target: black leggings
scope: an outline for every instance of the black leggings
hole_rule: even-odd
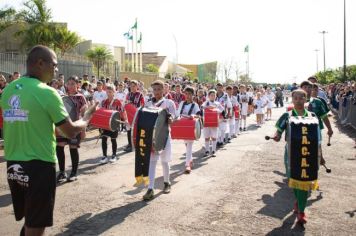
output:
[[[107,154],[107,139],[109,138],[105,137],[102,137],[102,148],[103,154],[106,158]],[[116,155],[117,149],[117,142],[116,138],[111,138],[112,148],[112,155]]]
[[[77,148],[70,148],[70,153],[72,165],[72,173],[75,174],[77,173],[79,161],[79,153]],[[59,167],[60,171],[63,172],[65,171],[65,156],[64,147],[58,146],[56,147],[56,151]]]

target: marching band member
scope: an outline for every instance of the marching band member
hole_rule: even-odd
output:
[[[117,159],[116,153],[117,151],[117,144],[118,130],[114,131],[107,130],[103,129],[101,134],[102,144],[102,148],[103,156],[101,160],[100,161],[101,164],[105,164],[109,162],[114,163]],[[106,90],[107,96],[108,98],[102,102],[101,107],[107,109],[111,110],[118,111],[123,114],[124,109],[121,102],[118,99],[114,98],[114,92],[115,94],[114,87],[111,85],[107,85]],[[112,149],[112,156],[109,161],[107,154],[107,141],[109,137],[111,139]]]
[[[170,177],[170,170],[169,162],[172,160],[171,142],[170,134],[169,133],[166,145],[164,149],[161,153],[157,152],[151,153],[150,159],[149,170],[149,182],[148,189],[146,193],[142,198],[146,201],[153,199],[154,195],[154,189],[156,169],[157,163],[160,158],[163,170],[164,186],[163,192],[167,194],[170,193],[171,188]],[[159,107],[167,110],[170,115],[169,120],[168,118],[168,123],[171,124],[176,115],[176,108],[174,103],[172,100],[164,98],[163,94],[164,84],[162,81],[158,80],[152,83],[151,86],[153,90],[153,98],[145,105],[148,107]]]
[[[164,97],[168,99],[171,99],[172,101],[173,98],[171,94],[170,87],[169,83],[164,83]]]
[[[99,108],[101,105],[103,100],[107,99],[107,95],[105,91],[103,89],[103,82],[99,81],[97,83],[97,91],[95,91],[93,95],[93,99],[94,101],[99,103]]]
[[[272,92],[270,87],[268,87],[267,90],[266,95],[268,100],[267,107],[267,114],[266,116],[267,120],[270,120],[272,115],[272,112],[273,102],[275,98],[275,96],[273,92]]]
[[[186,100],[181,102],[177,111],[177,117],[183,116],[188,117],[191,119],[193,119],[200,114],[200,111],[199,106],[197,103],[193,102],[194,89],[191,87],[187,87],[184,89],[185,97],[186,95]],[[190,173],[193,165],[193,155],[192,157],[193,140],[184,140],[184,142],[186,146],[186,162],[185,167],[186,167],[185,171],[188,175]]]
[[[143,106],[144,106],[145,103],[143,94],[142,93],[138,91],[138,81],[134,80],[131,80],[130,83],[130,91],[127,95],[126,99],[126,103],[131,103],[138,108],[138,107]],[[127,124],[127,134],[128,144],[124,150],[124,151],[129,152],[133,151],[132,150],[131,132],[131,128],[129,124]]]
[[[254,111],[256,115],[256,119],[257,123],[256,125],[257,127],[261,127],[262,123],[263,115],[264,101],[261,97],[261,92],[257,92],[256,96],[257,96],[255,100],[253,101],[254,107]]]
[[[204,127],[203,130],[204,135],[205,139],[205,147],[206,153],[205,151],[205,156],[208,156],[210,153],[210,142],[211,140],[212,148],[212,156],[215,156],[218,134],[218,127]],[[208,95],[208,100],[203,103],[201,108],[203,109],[210,108],[217,108],[219,113],[223,113],[224,107],[217,101],[216,100],[216,91],[214,90],[209,90]]]
[[[206,98],[204,94],[204,90],[203,89],[199,89],[197,93],[197,96],[194,97],[194,101],[198,104],[199,108],[200,108],[202,104],[206,101]]]
[[[229,130],[228,137],[229,141],[231,138],[236,138],[235,131],[236,119],[235,115],[233,111],[237,105],[238,104],[237,97],[235,96],[233,96],[233,89],[230,85],[226,87],[226,92],[230,101],[231,101],[232,108],[230,108],[229,115],[230,113],[228,121],[229,125]]]
[[[69,181],[73,181],[77,179],[77,172],[79,161],[79,154],[78,150],[81,141],[84,137],[85,131],[84,130],[73,139],[69,139],[60,135],[57,136],[57,141],[56,152],[60,171],[57,177],[57,182],[62,182],[66,180]],[[85,98],[82,94],[77,91],[78,78],[73,76],[67,80],[67,86],[66,84],[68,95],[75,105],[76,113],[77,115],[76,120],[79,120],[83,115],[87,107],[87,103]],[[72,165],[72,170],[70,175],[68,178],[65,172],[65,154],[64,149],[65,145],[69,145]]]
[[[227,127],[227,121],[229,118],[232,107],[231,102],[228,96],[224,91],[224,88],[222,84],[218,82],[217,87],[217,91],[216,100],[221,104],[224,109],[222,113],[222,119],[219,120],[219,133],[217,147],[222,146],[225,142],[225,134]]]
[[[246,131],[246,118],[248,114],[248,105],[249,97],[247,93],[246,92],[246,86],[242,84],[241,86],[240,84],[240,90],[239,99],[241,106],[241,121],[243,124],[241,122],[240,126],[240,132],[242,129],[242,125],[243,127],[243,131]]]
[[[176,84],[175,87],[175,93],[172,94],[172,96],[173,100],[176,105],[183,101],[185,101],[186,97],[185,96],[182,92],[181,90],[181,86],[180,84]]]

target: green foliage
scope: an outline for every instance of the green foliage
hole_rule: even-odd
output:
[[[57,24],[51,21],[52,17],[51,9],[47,8],[46,4],[46,0],[27,0],[23,5],[23,9],[17,12],[14,8],[8,7],[0,9],[0,33],[11,25],[18,24],[20,29],[15,33],[14,37],[21,37],[22,41],[22,45],[25,50],[27,50],[38,44],[41,44],[59,50],[63,56],[63,54],[76,46],[80,41],[80,37],[75,32],[71,32],[62,25]]]
[[[342,67],[338,68],[339,69],[330,70],[323,72],[318,72],[316,75],[317,79],[318,77],[318,82],[322,84],[336,83],[343,82],[347,80],[356,80],[356,65],[351,65],[346,67],[346,78],[344,78],[343,69]]]
[[[97,70],[98,74],[98,79],[100,76],[100,70],[106,62],[112,61],[113,60],[113,56],[110,50],[109,51],[106,47],[100,46],[87,50],[86,55],[90,61],[92,61]]]
[[[252,80],[249,76],[248,78],[248,75],[240,75],[239,79],[239,83],[242,84],[248,84],[252,82]]]
[[[171,74],[169,73],[167,73],[164,78],[167,80],[171,80]]]
[[[156,74],[159,70],[159,69],[156,65],[152,64],[147,64],[145,68],[147,70],[145,71],[151,72],[155,72]]]

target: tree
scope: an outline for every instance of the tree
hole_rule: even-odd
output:
[[[0,33],[5,30],[5,29],[9,27],[15,22],[16,18],[16,10],[13,8],[9,7],[5,7],[2,9],[0,9]]]
[[[110,50],[109,51],[106,47],[100,46],[90,49],[86,52],[86,55],[91,62],[93,62],[93,63],[97,70],[97,77],[100,78],[100,70],[106,62],[108,62],[112,60],[113,58],[113,56]]]
[[[152,64],[147,64],[145,67],[146,71],[151,72],[157,73],[159,70],[159,69],[156,65]]]
[[[245,75],[240,75],[239,83],[240,82],[242,84],[248,84],[252,82],[252,80],[249,76],[248,78],[248,75],[244,74]]]
[[[67,52],[76,46],[81,40],[79,36],[79,35],[74,32],[70,31],[65,27],[56,27],[56,29],[53,36],[54,42],[54,48],[59,50],[62,56]]]

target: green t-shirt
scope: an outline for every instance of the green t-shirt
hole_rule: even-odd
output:
[[[327,115],[329,111],[327,107],[326,108],[324,104],[320,99],[316,98],[311,98],[311,99],[309,102],[308,110],[312,112],[317,116],[319,121],[319,125],[320,129],[322,129],[324,128],[323,121],[322,121]]]
[[[59,125],[63,123],[68,115],[61,98],[56,90],[35,78],[23,77],[10,83],[3,91],[1,101],[1,106],[3,111],[4,125],[4,137],[5,159],[9,161],[21,161],[40,160],[48,162],[56,163],[56,142],[54,130],[55,128],[54,124]]]
[[[288,123],[290,115],[290,112],[286,112],[282,114],[282,115],[277,121],[275,125],[275,128],[276,126],[278,132],[281,134],[286,130],[286,138],[288,135]],[[293,117],[294,116],[298,116],[298,114],[294,108],[291,113]],[[303,117],[304,117],[308,116],[308,112],[305,108],[304,111]]]

